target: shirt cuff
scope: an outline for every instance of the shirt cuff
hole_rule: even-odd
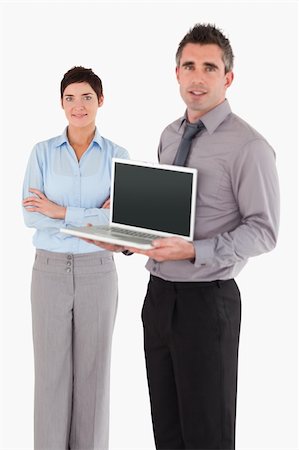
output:
[[[214,257],[215,253],[215,239],[205,239],[203,240],[198,240],[193,242],[195,250],[195,257],[194,264],[197,268],[198,267],[209,265],[209,266],[213,264]]]
[[[84,208],[74,207],[68,207],[66,208],[65,223],[68,224],[82,224],[82,223],[84,220]]]

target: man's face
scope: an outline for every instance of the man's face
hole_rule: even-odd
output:
[[[84,82],[76,83],[68,85],[64,91],[62,101],[62,106],[70,125],[77,127],[85,127],[89,125],[94,124],[98,108],[103,102],[103,96],[98,100],[96,93],[88,83]]]
[[[180,88],[180,92],[183,99],[187,106],[188,118],[190,122],[195,122],[202,116],[225,100],[226,90],[231,84],[233,79],[233,73],[229,72],[225,74],[225,67],[222,58],[222,51],[216,44],[208,44],[204,45],[189,43],[183,49],[180,61],[180,65],[176,69],[176,73]]]

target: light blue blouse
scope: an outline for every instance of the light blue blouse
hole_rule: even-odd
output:
[[[55,252],[68,253],[88,253],[99,251],[100,247],[89,244],[78,238],[60,233],[59,228],[64,227],[85,225],[89,223],[96,225],[109,223],[109,210],[100,208],[110,195],[112,157],[129,158],[127,150],[102,137],[96,128],[95,136],[89,147],[78,162],[76,155],[67,138],[67,128],[62,135],[36,144],[33,149],[30,157],[25,175],[23,187],[23,198],[34,195],[29,192],[29,188],[36,188],[43,192],[48,199],[66,208],[66,215],[64,220],[50,218],[42,214],[28,211],[23,207],[24,218],[26,226],[36,228],[33,238],[33,243],[36,248]]]

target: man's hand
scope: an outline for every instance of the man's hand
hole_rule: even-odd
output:
[[[37,196],[28,197],[23,200],[23,205],[27,211],[32,212],[37,212],[51,218],[58,219],[64,219],[66,212],[66,208],[55,203],[49,200],[40,190],[32,188],[28,190]]]
[[[147,256],[159,262],[165,261],[176,260],[185,260],[187,259],[193,261],[195,258],[195,249],[193,243],[187,241],[181,238],[177,237],[171,237],[169,238],[165,238],[155,239],[153,242],[154,249],[150,250],[143,250],[131,247],[127,247],[126,249],[132,252],[142,254]]]

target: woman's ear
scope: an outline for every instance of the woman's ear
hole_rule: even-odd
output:
[[[103,104],[104,100],[104,96],[102,94],[99,98],[98,105],[100,108]]]

